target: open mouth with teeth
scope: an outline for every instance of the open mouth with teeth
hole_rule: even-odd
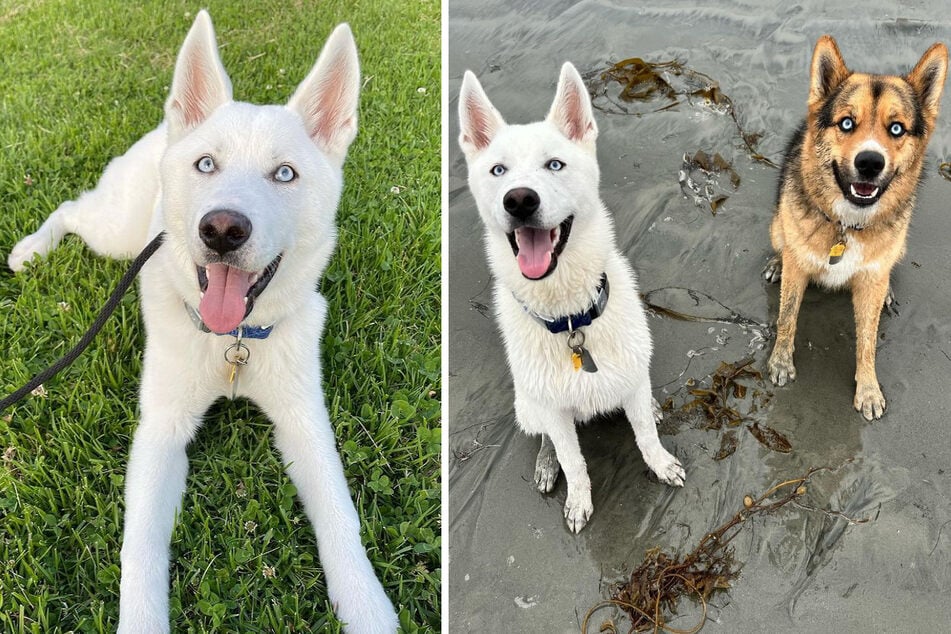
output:
[[[868,206],[877,202],[884,192],[887,187],[887,183],[881,184],[859,180],[853,181],[848,181],[844,179],[835,162],[833,162],[833,170],[835,178],[843,194],[848,201],[857,206]]]
[[[519,268],[525,278],[535,280],[540,280],[552,273],[556,267],[558,258],[567,243],[574,217],[570,216],[555,228],[539,228],[527,226],[518,227],[507,236],[517,260]]]
[[[873,204],[879,199],[884,189],[872,183],[858,181],[849,183],[847,188],[842,188],[848,200],[855,205],[866,206]]]
[[[237,328],[240,324],[252,311],[255,300],[270,282],[279,266],[282,256],[278,256],[260,272],[247,272],[220,262],[196,267],[201,298],[198,310],[204,324],[212,331],[219,334],[225,334]]]

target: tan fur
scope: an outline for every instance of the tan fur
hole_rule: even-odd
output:
[[[832,37],[824,35],[818,42],[813,55],[807,116],[799,145],[791,143],[784,168],[777,211],[771,227],[771,241],[777,255],[767,268],[766,277],[774,282],[782,265],[782,281],[776,343],[768,365],[772,381],[780,385],[795,378],[793,355],[797,316],[804,291],[810,281],[833,287],[848,286],[852,289],[857,339],[854,407],[870,420],[881,416],[886,406],[875,372],[875,348],[879,318],[883,303],[890,302],[889,281],[892,268],[905,254],[907,232],[924,161],[926,146],[936,121],[949,55],[944,44],[935,44],[925,53],[913,71],[904,77],[852,73],[846,66]],[[870,149],[884,157],[883,190],[875,203],[864,206],[850,203],[843,192],[858,153]],[[847,246],[842,262],[829,266],[829,251],[842,235]],[[896,137],[888,131],[897,122],[908,132]],[[846,117],[853,119],[853,129],[845,131],[839,125]],[[841,181],[837,181],[833,166],[840,170]]]

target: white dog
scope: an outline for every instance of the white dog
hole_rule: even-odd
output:
[[[649,374],[651,340],[632,268],[616,248],[612,222],[598,194],[599,172],[595,147],[597,131],[587,90],[575,68],[569,62],[563,66],[553,105],[545,121],[524,125],[507,125],[489,101],[475,75],[466,71],[459,98],[460,144],[467,158],[470,188],[484,222],[488,260],[495,279],[496,316],[502,332],[514,383],[516,421],[524,432],[543,436],[534,478],[540,492],[552,491],[560,468],[567,479],[567,497],[564,512],[570,530],[580,532],[593,512],[589,479],[577,436],[576,422],[623,407],[635,431],[637,444],[647,465],[663,482],[682,487],[684,468],[659,442]]]
[[[164,123],[109,164],[96,189],[58,208],[36,232],[17,243],[7,262],[16,271],[24,262],[55,247],[65,233],[77,233],[97,253],[121,258],[140,252],[149,238],[165,230],[165,242],[141,272],[142,309],[147,335],[141,390],[141,420],[135,433],[126,478],[126,514],[121,560],[120,632],[168,632],[169,543],[188,468],[186,450],[210,405],[221,396],[250,398],[272,419],[276,441],[314,528],[331,601],[348,632],[396,632],[397,617],[361,545],[359,520],[349,493],[321,389],[319,344],[327,302],[314,290],[335,246],[335,212],[342,190],[342,164],[356,132],[360,80],[357,53],[349,26],[341,25],[332,33],[314,67],[285,106],[258,106],[232,101],[231,83],[221,64],[210,17],[200,12],[179,53]]]

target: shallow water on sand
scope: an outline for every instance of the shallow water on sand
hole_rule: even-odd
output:
[[[946,212],[951,186],[936,169],[951,153],[950,95],[929,148],[929,164],[910,232],[908,254],[892,275],[900,316],[882,316],[877,368],[889,408],[882,420],[868,424],[853,410],[854,334],[850,296],[809,289],[800,314],[796,356],[799,379],[789,388],[747,382],[772,396],[754,419],[785,434],[794,448],[790,454],[770,452],[739,427],[737,451],[715,462],[722,432],[701,429],[696,417],[675,412],[661,426],[661,440],[687,467],[686,487],[675,490],[648,478],[628,423],[616,416],[582,428],[580,435],[592,482],[595,515],[579,536],[568,533],[562,517],[564,481],[548,497],[536,493],[532,480],[537,443],[514,428],[511,381],[491,311],[490,281],[481,242],[482,228],[466,183],[465,163],[457,145],[456,98],[464,69],[475,71],[494,103],[510,123],[544,117],[552,98],[560,64],[570,59],[587,79],[621,59],[676,60],[716,81],[734,105],[739,123],[749,133],[760,133],[759,152],[779,163],[785,142],[805,112],[809,60],[814,42],[824,32],[834,35],[850,68],[872,72],[907,72],[933,41],[951,42],[951,20],[940,2],[797,3],[659,2],[628,8],[619,2],[449,2],[450,186],[449,327],[449,619],[452,631],[578,631],[583,616],[656,545],[683,554],[742,507],[742,499],[814,467],[846,465],[810,485],[806,504],[871,520],[855,525],[833,515],[792,507],[749,521],[734,543],[743,570],[730,591],[713,596],[707,631],[933,631],[951,621],[951,441],[948,429],[951,358],[951,219]],[[671,398],[676,410],[689,399],[687,378],[703,381],[721,363],[753,354],[761,370],[772,346],[768,325],[775,322],[779,288],[764,284],[759,274],[770,252],[768,233],[779,171],[750,158],[732,118],[695,98],[663,111],[620,115],[608,94],[597,98],[602,197],[614,216],[618,239],[654,303],[702,319],[694,322],[655,316],[649,320],[655,343],[652,379],[657,400]],[[685,196],[677,179],[685,156],[720,153],[741,177],[737,189],[722,175],[715,190],[729,196],[714,216],[704,202]],[[670,625],[689,629],[700,615],[699,607],[686,600]],[[590,632],[613,614],[608,610],[594,616]]]

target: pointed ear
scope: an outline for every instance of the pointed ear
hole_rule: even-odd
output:
[[[458,103],[459,111],[460,129],[459,144],[467,157],[471,157],[479,153],[489,145],[500,128],[505,125],[504,119],[489,100],[476,76],[471,71],[467,70],[464,75]]]
[[[165,108],[169,129],[170,140],[175,140],[203,122],[215,109],[232,99],[231,82],[224,69],[219,56],[213,27],[210,16],[205,10],[200,10],[178,55],[171,90]]]
[[[846,66],[835,41],[830,35],[824,35],[818,41],[814,50],[811,67],[809,106],[822,101],[852,73]]]
[[[309,135],[316,145],[338,166],[342,165],[350,145],[356,136],[359,95],[361,85],[358,53],[350,27],[344,22],[336,27],[325,44],[314,66],[288,102],[287,107],[297,113],[302,119]]]
[[[934,119],[937,117],[948,67],[948,48],[942,43],[936,43],[929,48],[906,78],[918,95],[923,107],[924,113],[933,125]]]
[[[546,119],[552,123],[570,140],[581,143],[593,143],[597,137],[598,131],[594,118],[589,94],[579,73],[570,62],[566,62],[562,67],[555,98]]]

